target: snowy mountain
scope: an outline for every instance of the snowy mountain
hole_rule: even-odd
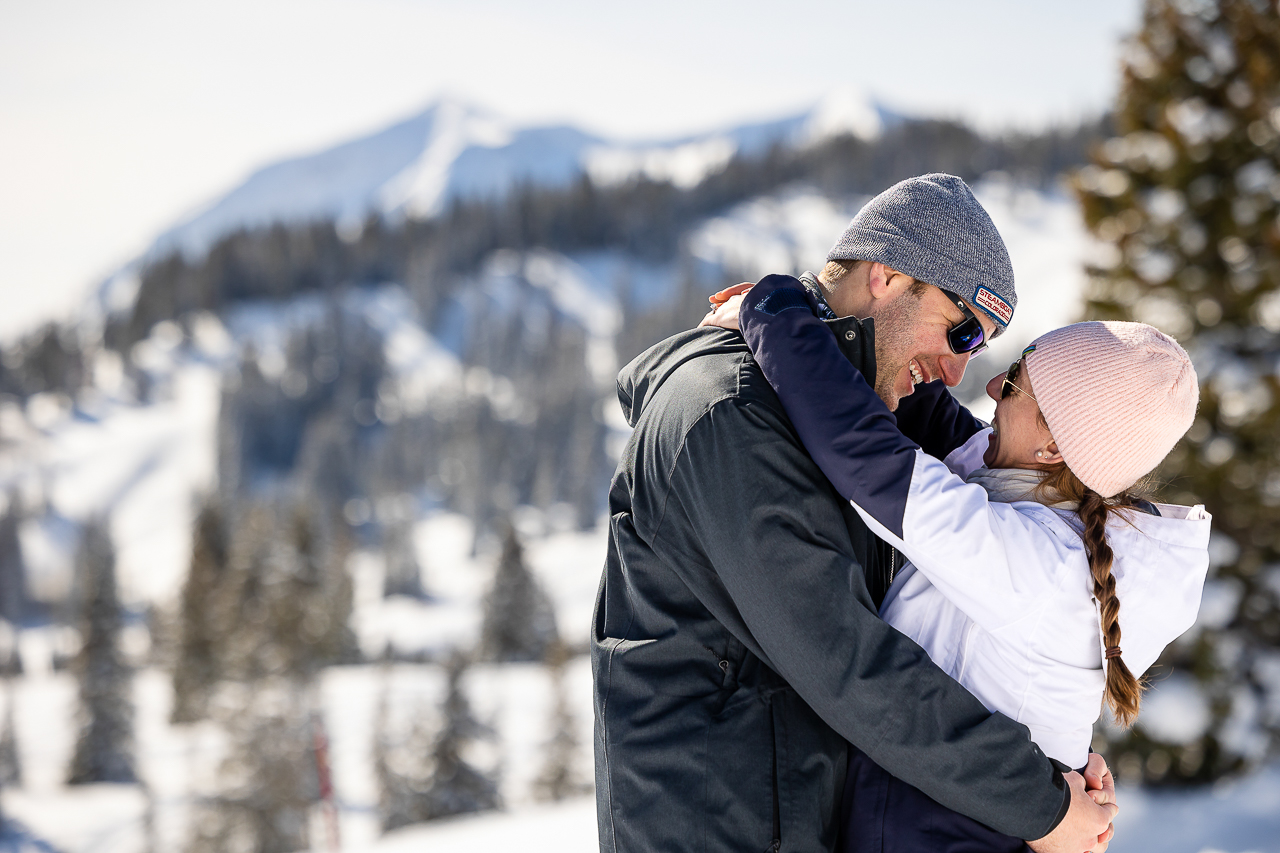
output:
[[[842,91],[795,115],[674,139],[648,142],[609,140],[570,126],[521,127],[484,109],[452,99],[440,100],[419,114],[374,133],[319,152],[268,165],[217,200],[161,235],[147,254],[152,257],[177,249],[197,256],[221,236],[237,228],[330,219],[356,226],[369,213],[418,218],[431,216],[453,199],[494,197],[521,183],[561,187],[583,173],[602,183],[624,180],[638,174],[688,187],[738,153],[758,153],[775,144],[803,146],[846,132],[870,140],[899,116],[865,95]]]

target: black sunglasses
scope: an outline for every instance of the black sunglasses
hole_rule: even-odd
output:
[[[962,298],[949,291],[939,288],[964,315],[964,319],[947,331],[948,343],[953,353],[976,356],[986,349],[985,331],[980,322]]]

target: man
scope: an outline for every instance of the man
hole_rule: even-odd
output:
[[[621,403],[634,430],[610,490],[611,538],[593,626],[598,819],[602,851],[821,851],[835,849],[849,741],[890,772],[937,800],[1006,834],[1033,840],[1036,851],[1103,850],[1114,805],[1096,806],[1077,773],[1064,777],[1029,739],[1025,728],[987,709],[931,663],[920,647],[879,620],[875,610],[900,560],[833,490],[807,454],[741,337],[721,329],[696,329],[659,343],[624,368],[619,377]],[[866,205],[836,244],[820,277],[805,276],[813,308],[829,313],[832,333],[891,409],[930,380],[959,383],[973,347],[1004,329],[1016,305],[1011,266],[999,234],[962,180],[944,174],[901,182]]]

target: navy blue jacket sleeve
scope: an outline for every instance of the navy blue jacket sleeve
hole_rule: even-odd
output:
[[[912,394],[901,399],[894,414],[899,428],[905,436],[920,445],[924,452],[940,460],[944,459],[952,452],[962,446],[975,434],[986,428],[987,424],[975,417],[952,396],[942,379],[917,386]]]
[[[811,310],[802,285],[794,277],[767,276],[748,293],[740,312],[740,328],[767,380],[775,390],[806,449],[840,494],[872,512],[887,527],[900,537],[917,445],[902,434],[894,417],[859,372],[841,352],[833,335]]]

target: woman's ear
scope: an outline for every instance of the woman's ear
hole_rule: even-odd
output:
[[[1064,461],[1061,453],[1054,439],[1050,439],[1050,441],[1036,452],[1036,462],[1042,465],[1053,465]]]

